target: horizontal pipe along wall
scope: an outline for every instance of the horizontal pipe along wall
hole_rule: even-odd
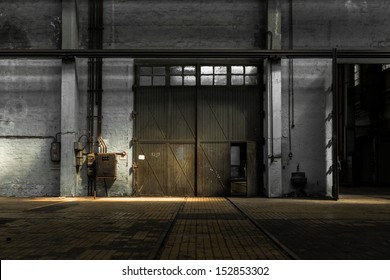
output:
[[[60,113],[61,109],[61,60],[28,59],[8,60],[0,60],[0,182],[0,195],[7,196],[59,196],[59,188],[60,166],[58,162],[51,161],[50,154],[50,147],[61,127]],[[61,140],[60,135],[57,140]]]

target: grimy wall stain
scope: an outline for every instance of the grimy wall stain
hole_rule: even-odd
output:
[[[16,48],[30,48],[30,44],[29,39],[28,39],[26,30],[24,29],[22,24],[16,20],[10,19],[11,20],[6,20],[3,24],[0,30],[0,38],[2,38],[2,47],[11,49]]]
[[[132,0],[105,0],[104,5],[104,48],[212,48],[261,48],[265,46],[266,18],[266,0],[217,0],[213,1],[195,0],[191,1],[181,0],[166,1],[156,0],[146,0],[142,1]],[[85,49],[88,45],[88,8],[87,1],[80,1],[80,45]]]
[[[53,49],[61,48],[61,16],[62,0],[56,0],[22,1],[6,0],[0,1],[0,49],[26,49],[30,48]]]
[[[385,48],[390,46],[390,29],[388,28],[390,23],[390,2],[381,0],[347,0],[343,1],[337,0],[329,0],[325,1],[319,0],[293,0],[293,10],[294,48],[331,48],[335,47],[342,48]]]
[[[0,60],[0,184],[0,195],[5,196],[59,196],[59,163],[52,162],[50,158],[50,146],[56,133],[60,131],[61,95],[61,60],[28,60]]]

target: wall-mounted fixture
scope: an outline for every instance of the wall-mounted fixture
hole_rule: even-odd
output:
[[[305,194],[304,189],[305,188],[307,183],[307,179],[305,175],[305,172],[300,172],[299,167],[299,163],[297,166],[297,170],[296,172],[292,172],[290,181],[291,181],[292,186],[296,188],[297,194],[298,195],[300,196]]]
[[[50,151],[50,155],[51,161],[56,162],[60,162],[61,158],[61,143],[56,141],[55,141],[51,143]]]
[[[74,142],[74,147],[76,158],[76,168],[77,172],[80,172],[81,168],[83,164],[83,144],[80,142]]]
[[[58,135],[62,134],[59,131],[54,138],[52,135],[51,138],[53,138],[53,142],[51,144],[50,151],[50,155],[51,161],[56,162],[60,162],[61,158],[61,144],[58,140]]]
[[[116,154],[114,153],[100,153],[96,154],[96,177],[99,179],[110,179],[115,180],[117,175],[117,163]]]
[[[87,156],[87,174],[89,177],[93,176],[95,172],[94,171],[95,158],[95,154],[93,153],[89,153]]]

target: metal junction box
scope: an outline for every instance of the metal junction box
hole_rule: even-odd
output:
[[[115,179],[117,175],[117,165],[116,154],[114,153],[98,153],[96,156],[96,161],[95,159],[96,167],[96,176],[97,178],[108,179]]]

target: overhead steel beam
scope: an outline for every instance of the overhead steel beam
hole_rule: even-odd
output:
[[[335,56],[339,59],[358,58],[371,58],[369,59],[378,58],[390,58],[390,49],[384,50],[347,50],[337,49]]]
[[[73,50],[75,49],[64,50],[26,49],[24,50],[0,50],[0,57],[56,57],[60,58],[73,57],[85,57],[118,58],[122,57],[133,58],[273,58],[287,57],[298,58],[332,58],[332,50],[289,50],[285,51],[277,50],[231,50],[227,49],[213,50],[195,50],[191,49],[185,50],[180,50],[172,49],[168,50],[146,49],[118,49],[112,50],[108,49],[100,50]]]
[[[113,50],[109,49],[97,50],[73,49],[52,50],[42,49],[32,49],[4,50],[0,50],[0,57],[49,57],[64,58],[68,57],[111,58],[272,58],[327,58],[332,59],[334,56],[333,50],[259,50],[237,49],[215,49],[211,50],[207,49],[168,49],[164,50],[152,49],[117,49]],[[390,50],[351,50],[337,49],[336,54],[336,58],[390,58]]]
[[[0,50],[0,57],[56,57],[60,58],[73,57],[91,57],[114,58],[124,57],[133,58],[268,58],[273,57],[278,58],[282,57],[305,58],[332,58],[332,51],[315,51],[311,50],[299,51],[286,50],[288,51],[270,50],[229,50],[225,49],[219,50],[163,50],[143,49],[101,50],[50,50],[38,49],[30,50]]]

